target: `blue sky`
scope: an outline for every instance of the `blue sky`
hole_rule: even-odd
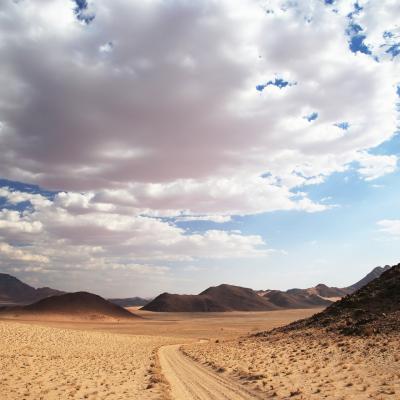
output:
[[[88,290],[107,296],[153,296],[161,292],[196,293],[211,285],[230,283],[260,289],[306,287],[322,282],[338,286],[350,285],[376,266],[397,263],[400,234],[399,193],[399,88],[400,4],[393,0],[287,2],[283,0],[208,1],[186,2],[156,0],[148,3],[116,1],[30,0],[0,4],[0,61],[2,90],[0,99],[0,269],[37,286],[50,286],[66,290]]]

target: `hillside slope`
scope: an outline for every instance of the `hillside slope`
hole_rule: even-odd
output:
[[[347,334],[366,334],[393,331],[400,331],[400,263],[386,270],[380,277],[375,279],[352,294],[345,297],[309,319],[298,321],[282,329],[286,330],[292,330],[311,327],[322,328]]]
[[[379,266],[375,268],[363,278],[359,281],[352,285],[346,288],[343,289],[347,290],[350,294],[358,290],[370,282],[379,277],[386,271],[390,269],[392,267],[388,265],[382,267]]]

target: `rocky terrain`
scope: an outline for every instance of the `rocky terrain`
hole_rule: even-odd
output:
[[[283,327],[232,340],[217,340],[204,344],[197,344],[185,347],[184,352],[194,360],[210,367],[222,374],[241,381],[245,385],[262,393],[264,398],[317,400],[323,398],[338,400],[342,399],[400,399],[400,264],[386,270],[382,275],[352,294],[335,303],[320,313],[306,319],[295,322]]]
[[[380,277],[375,279],[352,294],[345,297],[333,304],[323,311],[308,319],[296,322],[282,329],[287,330],[296,330],[311,327],[337,331],[347,334],[369,334],[393,331],[400,331],[400,263],[385,271]]]

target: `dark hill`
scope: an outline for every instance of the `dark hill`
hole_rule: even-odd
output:
[[[211,312],[234,311],[263,311],[277,309],[278,307],[272,304],[266,299],[260,296],[254,290],[235,286],[223,284],[216,287],[210,287],[198,295],[183,295],[164,293],[160,295],[148,304],[142,308],[143,310],[163,312]]]
[[[215,312],[228,311],[227,309],[215,302],[210,298],[206,296],[196,295],[181,295],[175,294],[163,293],[148,304],[143,307],[142,310],[162,312]]]
[[[328,287],[327,285],[323,284],[317,284],[319,285],[315,286],[315,290],[316,294],[322,297],[329,298],[342,297],[350,293],[350,290],[346,288]]]
[[[78,292],[74,293],[70,293],[49,297],[27,306],[16,307],[7,311],[17,315],[21,314],[25,315],[29,314],[40,315],[53,315],[92,319],[97,318],[108,318],[123,319],[136,317],[132,313],[117,305],[113,304],[97,295],[86,292]]]
[[[278,309],[278,307],[266,299],[258,295],[254,290],[247,288],[225,284],[220,285],[215,287],[211,287],[202,292],[199,296],[206,296],[212,299],[226,309],[232,311],[264,311]]]
[[[43,288],[36,289],[24,283],[18,279],[10,275],[6,274],[0,273],[0,302],[4,303],[15,304],[28,304],[37,301],[46,297],[63,294],[64,292],[53,289],[47,287]]]
[[[367,334],[381,332],[396,331],[400,331],[400,264],[386,269],[381,275],[354,293],[345,297],[332,305],[322,312],[308,319],[295,322],[282,329],[284,330],[291,330],[309,327],[318,327],[340,332],[346,334]]]

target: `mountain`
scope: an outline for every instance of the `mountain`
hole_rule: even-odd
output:
[[[311,289],[309,289],[312,293],[314,288],[315,294],[322,297],[327,298],[343,297],[344,296],[348,294],[350,290],[346,288],[328,287],[327,285],[323,284],[318,284],[318,285]]]
[[[254,290],[247,288],[225,284],[220,285],[215,287],[211,287],[200,293],[200,296],[206,296],[216,302],[223,307],[230,311],[261,311],[278,309],[278,307],[264,298],[259,296]]]
[[[160,295],[152,301],[138,297],[108,299],[113,303],[122,307],[143,306],[143,310],[158,311],[172,311],[176,312],[183,311],[189,312],[220,311],[259,311],[279,309],[287,309],[325,307],[337,300],[355,291],[379,276],[390,268],[389,266],[376,268],[358,282],[348,287],[342,288],[332,287],[322,284],[306,289],[291,289],[286,291],[272,290],[255,291],[242,287],[224,284],[209,288],[197,295],[183,295],[164,293]],[[0,274],[0,304],[30,304],[39,300],[52,296],[60,295],[66,293],[46,287],[36,289],[7,274]]]
[[[333,287],[329,287],[323,284],[320,284],[312,288],[304,289],[290,289],[286,291],[270,290],[262,291],[261,295],[272,303],[282,308],[296,309],[307,308],[325,307],[349,293],[346,290]]]
[[[305,290],[299,289],[292,289],[291,291],[284,292],[277,290],[272,290],[266,293],[263,297],[268,299],[272,303],[281,308],[288,308],[292,309],[305,308],[326,307],[332,303],[332,301],[323,298],[317,294],[309,293]]]
[[[391,266],[387,265],[384,267],[377,267],[375,268],[368,274],[362,279],[356,283],[346,288],[350,293],[352,293],[358,290],[362,287],[364,286],[375,279],[381,276],[383,273],[391,268]]]
[[[233,311],[264,311],[277,309],[278,307],[274,305],[251,289],[231,285],[223,284],[218,286],[209,288],[197,295],[183,295],[164,293],[160,295],[148,304],[141,309],[143,310],[165,312],[210,312]]]
[[[143,306],[147,304],[152,300],[139,297],[132,297],[130,298],[116,298],[106,299],[109,301],[114,304],[118,305],[122,307],[132,307]]]
[[[63,294],[64,292],[53,289],[47,287],[41,288],[36,289],[24,283],[18,279],[10,275],[6,274],[0,273],[0,302],[4,304],[4,303],[15,304],[28,304],[37,301],[46,297]]]
[[[6,314],[11,314],[15,317],[21,316],[26,317],[30,315],[39,316],[50,316],[69,317],[83,319],[103,319],[107,318],[116,319],[127,319],[134,318],[135,315],[121,307],[110,302],[97,295],[86,292],[77,292],[75,293],[68,293],[45,298],[32,304],[24,306],[8,307],[2,311]]]
[[[162,293],[149,303],[142,308],[142,310],[161,312],[212,312],[229,311],[206,296],[194,295],[183,295],[166,293]]]
[[[285,330],[293,330],[314,327],[327,329],[331,331],[338,331],[344,334],[369,334],[381,332],[400,331],[400,263],[390,268],[384,268],[384,272],[378,277],[368,283],[353,293],[336,302],[321,312],[308,319],[295,322],[282,329]]]

